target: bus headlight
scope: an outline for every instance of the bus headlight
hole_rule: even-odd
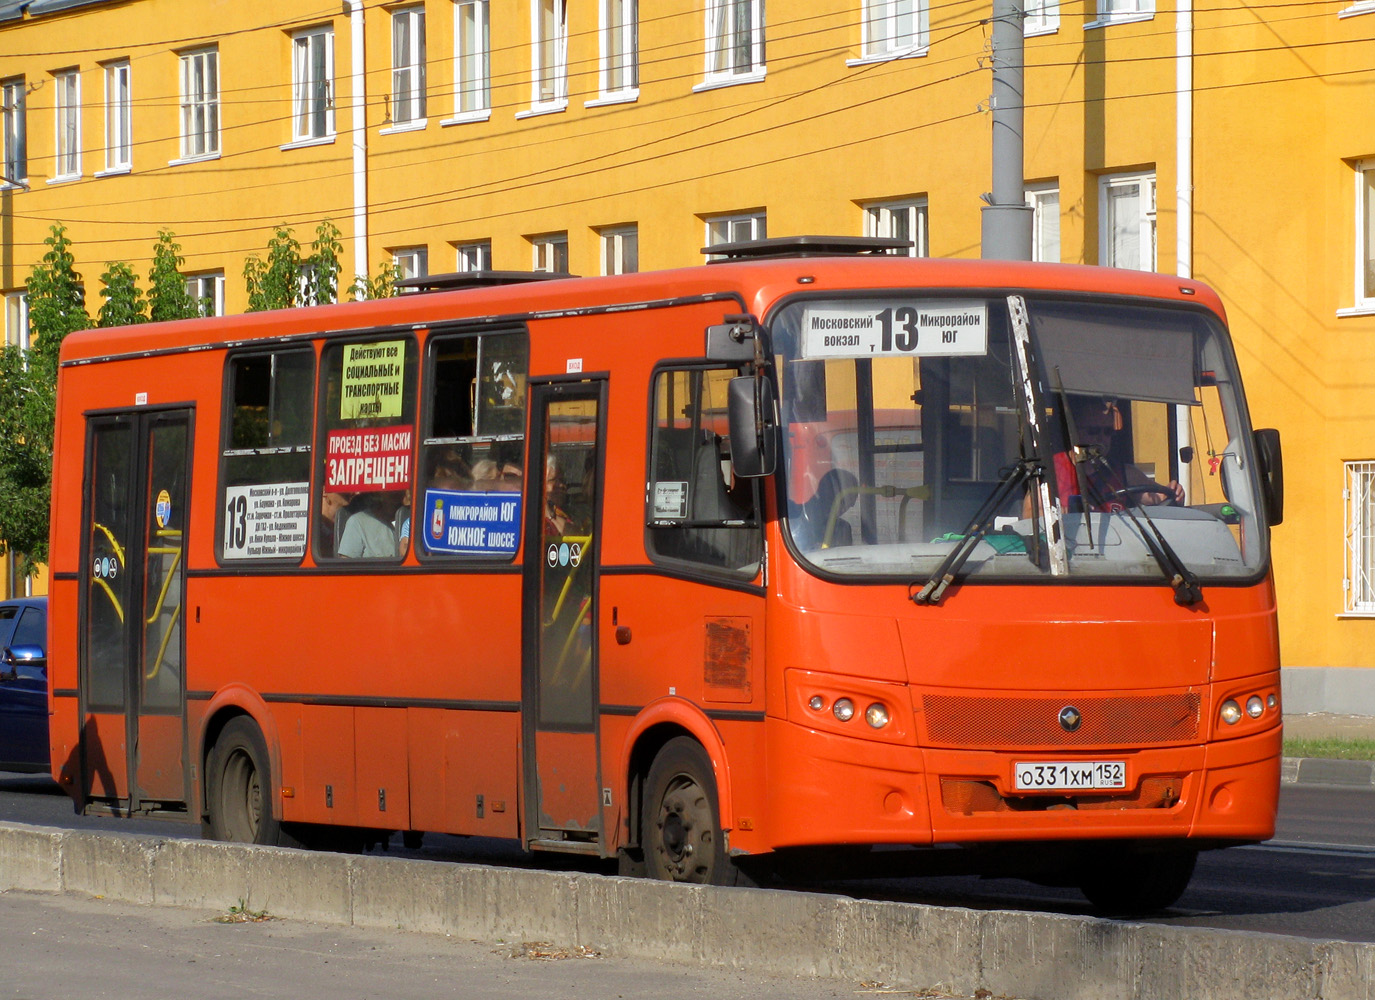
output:
[[[1260,718],[1265,709],[1264,703],[1258,695],[1254,695],[1248,698],[1246,705],[1246,712],[1253,719]]]
[[[854,717],[855,709],[853,702],[848,698],[841,698],[836,700],[833,707],[833,713],[836,719],[842,722],[848,722]]]
[[[1242,713],[1240,705],[1233,699],[1228,699],[1222,705],[1220,711],[1220,716],[1223,722],[1229,725],[1234,725],[1242,718]]]
[[[808,707],[813,711],[821,712],[825,706],[825,699],[820,695],[813,695],[808,702]]]
[[[889,713],[887,707],[880,703],[873,703],[867,709],[865,715],[866,722],[874,729],[880,729],[887,725],[890,719]]]

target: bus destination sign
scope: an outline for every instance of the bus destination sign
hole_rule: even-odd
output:
[[[518,547],[522,494],[510,492],[482,492],[427,489],[424,496],[424,507],[417,513],[423,517],[423,529],[419,534],[430,552],[452,554],[499,555],[514,556]]]
[[[803,314],[802,353],[805,358],[851,358],[881,356],[944,357],[955,356],[981,356],[987,353],[987,302],[980,300],[951,300],[918,302],[898,300],[889,303],[869,301],[850,303],[836,302],[806,307]]]

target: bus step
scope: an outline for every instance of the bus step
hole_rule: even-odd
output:
[[[551,851],[596,856],[600,856],[602,852],[598,843],[586,841],[575,841],[551,838],[533,839],[528,845],[530,850]]]

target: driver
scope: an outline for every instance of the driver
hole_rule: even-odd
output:
[[[1081,447],[1095,451],[1102,459],[1076,464],[1068,452],[1060,452],[1054,455],[1055,477],[1062,510],[1122,511],[1129,502],[1140,505],[1168,503],[1183,504],[1185,491],[1177,481],[1162,485],[1149,478],[1133,465],[1115,461],[1112,452],[1116,436],[1123,426],[1122,416],[1116,401],[1090,396],[1070,396],[1069,401],[1075,437]],[[1130,498],[1125,491],[1132,491]]]

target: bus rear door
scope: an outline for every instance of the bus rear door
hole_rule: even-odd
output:
[[[187,802],[185,682],[183,667],[184,586],[191,413],[190,408],[100,414],[89,417],[87,427],[79,686],[82,710],[82,800],[131,811]]]

